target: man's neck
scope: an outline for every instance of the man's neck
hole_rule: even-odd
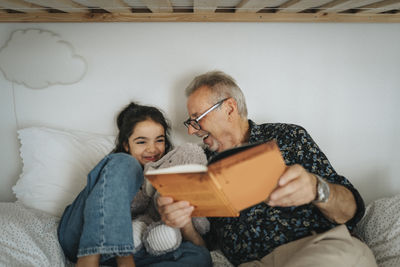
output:
[[[239,121],[238,126],[239,130],[235,133],[237,133],[234,138],[235,138],[236,142],[235,141],[236,145],[234,146],[239,146],[248,142],[250,134],[250,127],[247,118],[244,118]]]

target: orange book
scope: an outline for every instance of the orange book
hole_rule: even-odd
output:
[[[227,150],[220,153],[210,160],[207,166],[193,164],[176,166],[162,169],[152,170],[145,173],[145,176],[162,196],[167,196],[171,197],[176,201],[185,200],[192,204],[195,208],[192,214],[193,217],[234,217],[239,216],[239,212],[244,209],[264,201],[275,188],[280,177],[286,169],[286,166],[278,146],[275,141],[270,141],[266,143],[256,144],[252,144]]]

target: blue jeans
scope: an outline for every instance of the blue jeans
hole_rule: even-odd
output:
[[[58,236],[60,244],[67,258],[72,262],[76,262],[78,257],[96,254],[101,254],[100,263],[111,262],[117,256],[125,256],[133,254],[134,248],[130,207],[131,202],[143,183],[143,173],[142,168],[138,161],[130,155],[125,153],[108,154],[88,175],[86,187],[80,193],[71,205],[67,206],[63,214],[58,227]],[[177,250],[160,256],[152,256],[142,249],[133,255],[137,266],[147,266],[159,263],[163,266],[211,266],[210,254],[206,249],[184,241]]]

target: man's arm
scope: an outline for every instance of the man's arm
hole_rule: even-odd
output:
[[[331,192],[327,203],[314,203],[326,217],[331,220],[339,224],[343,224],[353,218],[356,212],[357,208],[356,202],[353,193],[348,189],[344,186],[330,183],[328,183]]]
[[[316,176],[308,172],[300,165],[296,164],[289,167],[281,177],[278,183],[278,188],[276,188],[265,202],[271,206],[279,206],[283,207],[296,206],[307,204],[313,201],[316,197],[317,192],[316,188],[317,180]],[[326,203],[317,203],[315,204],[328,219],[339,224],[345,223],[354,217],[357,207],[355,199],[351,191],[342,185],[328,183],[331,191],[329,199]]]
[[[180,228],[182,235],[184,239],[192,242],[193,244],[201,246],[206,246],[204,241],[200,234],[196,230],[192,223],[191,214],[195,208],[186,201],[173,202],[173,199],[169,197],[161,197],[161,196],[157,199],[158,209],[162,220],[166,225],[177,228]]]

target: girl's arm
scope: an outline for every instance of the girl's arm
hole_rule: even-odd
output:
[[[184,239],[189,241],[196,245],[206,247],[206,246],[205,242],[201,236],[194,227],[192,222],[190,220],[190,222],[185,225],[185,226],[181,228],[181,232]]]

